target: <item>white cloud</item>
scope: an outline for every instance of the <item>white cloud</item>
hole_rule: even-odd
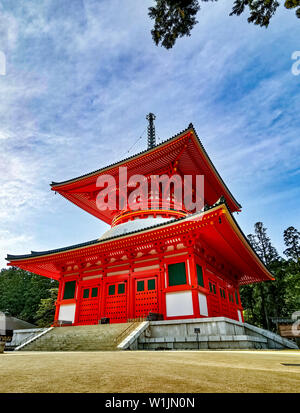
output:
[[[16,254],[23,254],[24,250],[28,250],[28,246],[32,241],[33,237],[27,234],[19,234],[17,229],[13,232],[6,230],[0,229],[0,268],[5,268],[7,264],[5,258],[7,251],[14,250]]]
[[[290,17],[279,13],[267,31],[247,24],[245,16],[229,18],[230,4],[222,2],[204,4],[196,26],[190,38],[179,39],[175,47],[168,51],[153,44],[150,33],[152,24],[147,15],[147,8],[152,2],[144,2],[113,0],[106,2],[87,0],[74,2],[66,9],[62,2],[30,0],[8,8],[0,7],[0,13],[7,23],[0,31],[0,50],[4,44],[8,59],[8,74],[0,78],[0,229],[12,234],[8,252],[18,253],[22,242],[18,242],[16,227],[26,220],[28,225],[22,227],[24,237],[33,243],[45,238],[44,247],[55,248],[43,222],[49,217],[53,226],[58,216],[65,217],[65,222],[73,222],[72,207],[53,198],[48,185],[51,180],[60,181],[89,172],[128,156],[127,152],[146,127],[145,115],[151,110],[157,114],[156,129],[160,138],[167,139],[193,122],[213,162],[239,201],[239,194],[245,195],[244,187],[250,188],[249,201],[252,187],[263,191],[275,180],[279,181],[292,170],[299,168],[299,147],[297,143],[299,123],[295,108],[299,98],[294,77],[290,72],[290,53],[287,53],[286,69],[282,62],[283,51],[295,48],[292,40],[285,36],[286,27],[299,24]],[[86,235],[95,238],[102,234],[95,233],[95,218],[86,219]],[[131,151],[130,155],[146,148],[146,134]],[[75,232],[68,237],[61,226],[57,231],[67,243],[72,244]],[[266,202],[260,208],[268,208]]]

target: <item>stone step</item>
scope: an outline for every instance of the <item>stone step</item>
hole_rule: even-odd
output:
[[[117,350],[118,342],[121,340],[135,328],[136,328],[139,323],[124,323],[120,324],[102,325],[80,326],[58,327],[54,328],[39,338],[26,345],[20,350],[29,351],[98,351]]]

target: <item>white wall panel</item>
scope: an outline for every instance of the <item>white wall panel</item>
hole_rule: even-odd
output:
[[[238,314],[238,318],[240,322],[242,322],[242,318],[241,311],[239,310],[237,310]]]
[[[207,299],[206,295],[201,293],[198,293],[199,305],[200,310],[200,314],[204,316],[208,316]]]
[[[75,312],[75,304],[66,304],[60,306],[59,315],[58,319],[61,320],[74,322]]]
[[[191,291],[183,291],[181,292],[167,293],[166,296],[166,307],[167,317],[180,316],[186,316],[193,315],[193,310],[192,295]]]

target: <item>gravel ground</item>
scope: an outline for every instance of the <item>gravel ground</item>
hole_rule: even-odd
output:
[[[167,351],[79,352],[6,352],[0,355],[0,368],[1,374],[0,393],[178,393],[227,392],[250,393],[254,392],[263,393],[300,393],[300,351],[295,350],[277,351],[248,351]]]

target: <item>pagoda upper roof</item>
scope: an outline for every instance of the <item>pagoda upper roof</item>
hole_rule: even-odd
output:
[[[146,150],[125,159],[89,173],[61,182],[51,182],[51,190],[59,193],[67,199],[86,211],[99,218],[105,222],[111,224],[115,215],[121,211],[113,211],[109,210],[101,211],[97,208],[96,201],[96,197],[99,190],[96,185],[97,180],[99,176],[109,174],[115,178],[118,186],[118,173],[120,167],[127,167],[127,172],[128,178],[133,175],[138,174],[147,176],[152,175],[159,175],[165,173],[172,164],[177,161],[176,170],[183,175],[204,175],[204,203],[208,205],[212,205],[222,196],[224,196],[231,212],[239,211],[242,207],[235,199],[217,171],[204,148],[192,124],[190,124],[187,129],[174,136],[151,149]]]
[[[210,247],[228,262],[234,263],[234,266],[239,274],[238,285],[274,279],[253,249],[225,203],[222,203],[211,207],[205,211],[177,219],[167,220],[165,222],[131,231],[106,238],[100,238],[87,242],[53,250],[37,252],[32,251],[31,254],[21,255],[6,255],[10,265],[58,280],[61,275],[61,267],[71,262],[87,262],[95,260],[95,257],[109,257],[125,255],[131,247],[137,252],[137,248],[145,245],[150,248],[154,248],[160,242],[164,243],[170,239],[193,234],[199,238],[199,242]]]

